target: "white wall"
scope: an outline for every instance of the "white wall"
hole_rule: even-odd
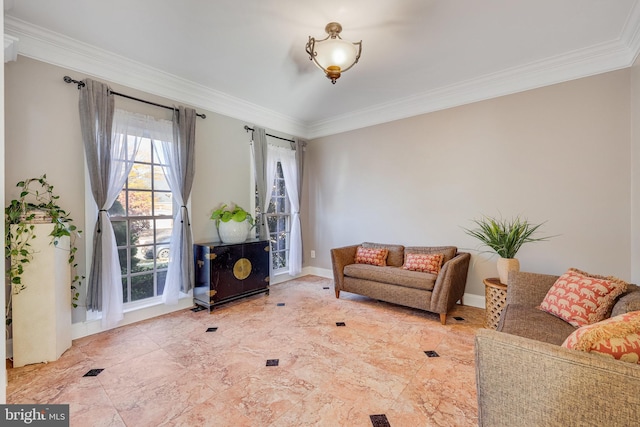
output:
[[[368,240],[420,245],[452,244],[471,251],[478,247],[460,228],[472,225],[470,219],[484,214],[523,215],[536,222],[547,221],[542,231],[559,235],[550,241],[526,246],[518,255],[524,270],[559,274],[571,266],[603,274],[612,274],[628,280],[632,275],[631,227],[632,171],[637,178],[638,168],[631,168],[631,76],[639,72],[635,69],[614,72],[314,140],[307,146],[303,202],[304,264],[308,271],[330,268],[329,248]],[[85,75],[20,56],[17,62],[5,64],[6,102],[5,203],[16,195],[16,181],[46,173],[81,229],[87,229],[84,219],[85,199],[84,162],[77,109],[78,91],[61,80],[66,73],[79,80]],[[216,234],[209,216],[213,208],[223,202],[234,202],[246,207],[251,205],[249,141],[243,122],[203,110],[208,118],[197,122],[196,175],[190,212],[196,242],[216,239]],[[483,296],[482,277],[495,276],[495,259],[475,255],[466,292]],[[164,117],[167,111],[118,98],[116,106]],[[132,89],[111,85],[115,90],[169,105],[173,102]],[[634,165],[640,165],[637,142]],[[317,259],[310,259],[309,250],[316,250]],[[77,312],[73,321],[84,320]]]
[[[522,270],[561,275],[570,266],[596,273],[631,279],[631,259],[630,76],[630,70],[622,70],[327,137],[311,141],[307,149],[304,240],[307,265],[330,269],[330,248],[367,241],[416,245],[454,245],[477,254],[478,243],[463,232],[462,227],[472,227],[471,219],[483,215],[524,216],[534,222],[547,221],[542,230],[543,234],[558,235],[551,240],[526,246],[518,253]],[[474,255],[466,292],[484,296],[483,277],[497,276],[494,258]],[[307,255],[314,249],[318,257],[312,261]]]

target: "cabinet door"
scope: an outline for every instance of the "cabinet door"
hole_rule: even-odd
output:
[[[211,289],[216,291],[214,297],[214,301],[216,302],[229,297],[235,296],[243,292],[243,281],[234,275],[234,267],[238,260],[242,259],[242,245],[223,245],[212,248],[211,265]]]
[[[211,275],[209,257],[210,252],[209,250],[209,246],[203,245],[194,245],[194,258],[195,262],[194,269],[195,281],[194,294],[194,298],[202,303],[208,304],[213,303],[213,299],[210,295],[210,273]]]
[[[243,249],[243,258],[247,260],[250,264],[250,271],[244,271],[245,277],[243,285],[244,292],[264,288],[269,285],[269,241],[257,241],[259,242],[245,243]]]

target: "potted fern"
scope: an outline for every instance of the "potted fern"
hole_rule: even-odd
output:
[[[482,218],[471,220],[476,224],[476,228],[470,229],[464,228],[464,231],[469,235],[479,240],[483,246],[487,246],[500,257],[497,262],[497,266],[500,282],[506,285],[509,271],[519,271],[520,268],[519,261],[516,256],[522,245],[526,243],[548,240],[551,236],[541,237],[535,237],[533,236],[544,223],[538,224],[532,224],[526,219],[521,218],[517,216],[511,219],[506,219],[483,216]]]

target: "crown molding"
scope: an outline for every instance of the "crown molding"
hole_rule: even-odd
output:
[[[133,88],[285,133],[311,139],[344,132],[502,96],[585,77],[629,67],[633,64],[640,50],[640,6],[636,3],[630,13],[626,23],[618,39],[540,61],[534,62],[443,87],[434,89],[323,120],[307,123],[145,65],[9,16],[5,16],[5,33],[20,39],[19,54],[71,70],[90,75]]]
[[[307,138],[313,139],[370,126],[485,100],[528,90],[629,67],[633,65],[640,51],[640,6],[637,1],[632,8],[622,31],[618,39],[554,57],[501,71],[389,102],[376,105],[343,115],[312,123],[307,127]]]
[[[303,122],[260,106],[198,84],[124,57],[9,16],[5,16],[5,33],[20,40],[18,51],[20,55],[119,84],[203,109],[293,135],[304,136],[307,130]]]
[[[344,115],[312,123],[308,129],[308,138],[312,139],[432,112],[533,89],[629,67],[633,64],[640,46],[637,30],[632,38],[638,47],[630,48],[619,41],[605,43],[560,56],[501,71],[448,86],[417,94],[390,102],[376,105]]]
[[[19,40],[15,37],[11,36],[7,34],[4,34],[4,62],[16,61],[18,52],[18,44]]]

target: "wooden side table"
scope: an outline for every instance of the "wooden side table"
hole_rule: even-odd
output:
[[[496,329],[500,320],[501,313],[506,303],[507,285],[501,283],[498,278],[487,278],[482,281],[485,285],[486,307],[485,327],[491,329]]]

